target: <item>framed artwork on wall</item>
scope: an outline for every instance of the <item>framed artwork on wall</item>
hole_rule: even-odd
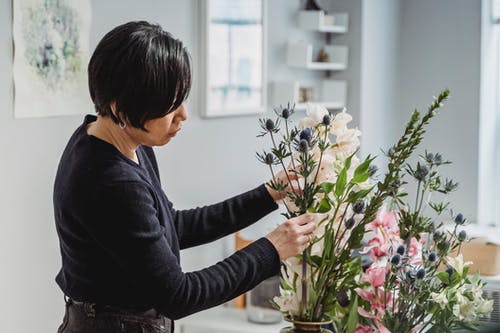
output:
[[[88,93],[87,72],[87,66],[89,55],[89,37],[91,18],[91,9],[90,0],[14,0],[13,5],[13,24],[14,58],[13,72],[15,96],[14,101],[14,113],[16,118],[38,117],[92,113],[93,107]]]
[[[266,0],[200,0],[201,26],[200,38],[201,42],[200,64],[201,94],[200,103],[202,115],[206,117],[218,117],[254,114],[264,112],[267,104],[266,73]]]

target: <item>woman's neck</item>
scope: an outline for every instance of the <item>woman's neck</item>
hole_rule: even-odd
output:
[[[98,115],[96,121],[91,123],[87,126],[87,134],[92,135],[100,139],[109,143],[119,150],[122,154],[136,163],[139,164],[136,152],[139,144],[133,140],[129,133],[128,128],[123,129],[112,121],[110,117],[103,117]]]

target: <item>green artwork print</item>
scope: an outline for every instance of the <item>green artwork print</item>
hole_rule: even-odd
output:
[[[25,60],[48,89],[54,91],[62,89],[65,82],[73,80],[81,73],[83,64],[79,26],[81,26],[80,18],[76,10],[68,5],[64,0],[46,0],[40,3],[27,4],[23,11],[25,16],[22,31],[22,36],[26,45],[24,54]]]

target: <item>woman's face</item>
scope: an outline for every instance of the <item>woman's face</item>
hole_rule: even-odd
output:
[[[162,146],[168,143],[180,130],[182,126],[182,122],[187,119],[187,111],[183,102],[178,108],[163,117],[146,121],[144,126],[147,130],[147,132],[139,129],[137,129],[136,135],[134,135],[139,143],[146,146]]]

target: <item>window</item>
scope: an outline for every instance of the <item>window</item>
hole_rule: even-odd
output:
[[[481,51],[481,95],[479,141],[479,169],[478,204],[478,222],[483,225],[493,225],[500,226],[500,0],[483,0],[482,4]]]

